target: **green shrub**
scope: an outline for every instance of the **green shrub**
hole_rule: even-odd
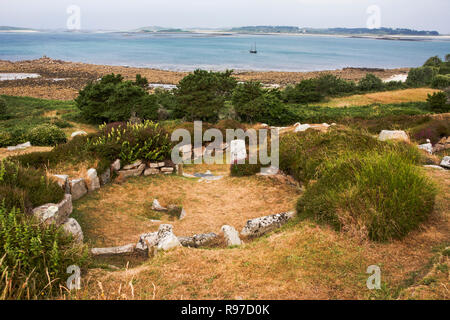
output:
[[[0,98],[0,120],[2,120],[7,119],[8,115],[7,110],[7,104],[5,99],[1,97]]]
[[[225,100],[231,97],[232,92],[237,83],[236,79],[232,76],[232,71],[220,72],[210,72],[203,70],[195,70],[194,73],[190,74],[181,80],[177,86],[175,93],[177,103],[174,112],[174,117],[179,118],[183,118],[188,121],[192,121],[199,120],[209,122],[216,122],[219,118],[219,114],[225,107]]]
[[[265,91],[262,87],[260,82],[255,82],[249,81],[251,82],[245,82],[237,85],[233,91],[232,98],[232,104],[236,107],[241,107],[263,95]]]
[[[423,66],[426,67],[440,67],[443,61],[437,56],[433,56],[435,57],[430,57],[424,64]]]
[[[67,140],[65,133],[61,129],[54,125],[48,124],[43,124],[30,130],[28,134],[28,139],[32,145],[41,146],[53,146],[58,144],[65,143]]]
[[[426,86],[430,85],[432,81],[437,74],[438,72],[438,68],[427,66],[425,67],[413,68],[409,71],[408,76],[406,83],[407,85],[414,86]]]
[[[384,87],[383,81],[379,78],[372,74],[367,73],[365,77],[360,80],[358,84],[358,88],[362,91],[371,91],[382,90]]]
[[[50,151],[44,152],[35,152],[11,157],[11,160],[19,163],[25,167],[31,167],[43,169],[53,167],[58,164],[63,162],[68,163],[75,164],[94,158],[93,154],[89,152],[87,141],[89,137],[87,136],[77,136],[64,144],[58,145]]]
[[[294,113],[280,99],[276,91],[269,91],[244,105],[235,106],[235,110],[238,116],[243,122],[252,123],[259,122],[271,125],[286,125],[294,123],[296,119]]]
[[[88,120],[94,123],[98,123],[129,120],[133,112],[139,117],[144,119],[155,120],[157,119],[158,106],[156,97],[147,93],[143,86],[147,80],[137,75],[136,82],[128,81],[123,81],[123,76],[111,74],[103,77],[100,81],[88,84],[85,88],[80,91],[76,100],[76,105],[80,110],[83,117]]]
[[[50,123],[58,127],[63,129],[64,128],[70,128],[74,126],[67,121],[63,119],[59,118],[53,118]]]
[[[88,149],[100,159],[114,160],[120,158],[123,164],[131,163],[137,160],[156,161],[167,160],[170,156],[173,144],[167,131],[163,129],[157,124],[150,121],[145,121],[141,124],[133,124],[129,123],[115,127],[109,127],[105,125],[100,127],[101,133],[88,139]]]
[[[427,102],[432,110],[435,110],[444,112],[448,112],[449,109],[450,111],[450,107],[447,103],[447,94],[444,92],[436,92],[431,95],[432,94],[428,94]]]
[[[450,75],[436,75],[433,80],[431,84],[432,89],[433,88],[442,89],[449,87],[450,87]]]
[[[22,214],[16,209],[7,209],[0,204],[0,299],[39,299],[55,297],[60,291],[60,285],[65,286],[65,282],[68,276],[66,272],[68,266],[73,265],[84,267],[87,261],[87,252],[83,247],[73,245],[71,238],[53,226],[43,227],[31,218]]]
[[[450,54],[446,54],[445,59],[446,62],[450,62]]]
[[[378,241],[384,241],[402,238],[426,220],[433,210],[436,190],[432,182],[402,153],[393,150],[385,152],[378,152],[374,151],[364,154],[356,154],[342,156],[325,164],[321,170],[320,179],[314,184],[308,187],[306,191],[298,201],[297,208],[299,216],[303,218],[310,217],[329,224],[337,230],[342,230]]]
[[[297,180],[305,183],[320,178],[320,172],[319,168],[328,161],[332,161],[347,153],[357,153],[366,152],[372,150],[388,150],[394,146],[412,161],[419,163],[423,159],[420,153],[416,148],[405,143],[387,143],[379,141],[375,138],[368,134],[354,130],[337,128],[331,128],[325,133],[310,129],[304,132],[284,134],[280,139],[280,169],[291,175]]]
[[[24,212],[29,212],[34,208],[47,203],[58,203],[64,198],[64,192],[60,186],[55,182],[47,177],[45,171],[32,168],[25,168],[13,162],[4,160],[0,162],[0,187],[2,187],[0,191],[0,204],[4,201],[7,210],[14,206]]]
[[[245,163],[247,164],[232,164],[230,167],[230,172],[231,176],[238,177],[248,176],[252,176],[260,172],[262,165],[260,164],[249,164]]]

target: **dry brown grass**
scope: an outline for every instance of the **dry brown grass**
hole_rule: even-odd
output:
[[[98,299],[231,299],[239,298],[248,299],[344,299],[397,298],[398,289],[407,283],[417,285],[430,270],[429,261],[435,254],[432,249],[449,241],[450,188],[449,173],[430,169],[428,173],[441,187],[435,212],[428,222],[419,230],[412,233],[403,240],[390,243],[361,242],[356,239],[308,221],[298,223],[234,249],[194,249],[182,248],[158,255],[140,266],[112,272],[104,269],[92,269],[83,276],[83,289],[71,298]],[[420,286],[420,295],[404,290],[400,298],[425,298],[448,299],[448,273],[439,277],[430,285]],[[374,264],[381,266],[383,290],[371,291],[366,288],[367,267]],[[246,201],[246,206],[260,200],[254,197]],[[232,183],[228,178],[224,183]],[[248,180],[243,180],[248,188]],[[164,195],[162,187],[159,194]],[[181,230],[179,225],[174,231]]]
[[[373,104],[389,104],[411,102],[426,101],[427,95],[434,92],[438,92],[439,90],[427,88],[418,88],[414,89],[410,89],[390,91],[371,93],[360,95],[354,95],[346,97],[342,97],[330,99],[329,101],[323,102],[317,105],[332,107],[338,107],[361,106]]]

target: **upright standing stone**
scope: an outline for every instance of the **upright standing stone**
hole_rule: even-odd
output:
[[[89,191],[91,192],[96,190],[100,188],[100,181],[98,177],[96,169],[91,168],[91,169],[88,170],[87,175],[88,179],[87,186]]]
[[[241,241],[239,237],[239,233],[236,230],[236,229],[231,226],[227,225],[223,225],[225,226],[222,226],[221,230],[223,233],[228,246],[237,246],[241,245]]]

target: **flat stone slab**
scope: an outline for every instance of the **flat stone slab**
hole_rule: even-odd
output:
[[[206,246],[216,239],[218,235],[214,233],[209,233],[205,234],[201,234],[195,235],[191,237],[178,237],[179,240],[182,246],[187,247],[197,248],[199,247]]]
[[[295,211],[288,212],[266,216],[254,219],[248,220],[241,233],[241,236],[254,237],[260,236],[264,234],[280,227],[291,219],[296,215]]]

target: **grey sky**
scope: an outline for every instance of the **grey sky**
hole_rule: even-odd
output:
[[[251,25],[288,25],[312,27],[365,27],[368,16],[366,10],[371,5],[378,5],[381,10],[381,26],[386,27],[403,27],[415,29],[437,30],[442,33],[450,34],[450,0],[284,0],[92,0],[0,0],[0,25],[19,26],[34,28],[65,28],[68,15],[65,9],[70,5],[78,5],[81,9],[81,25],[83,29],[118,29],[125,30],[154,25],[169,27],[225,27]]]

